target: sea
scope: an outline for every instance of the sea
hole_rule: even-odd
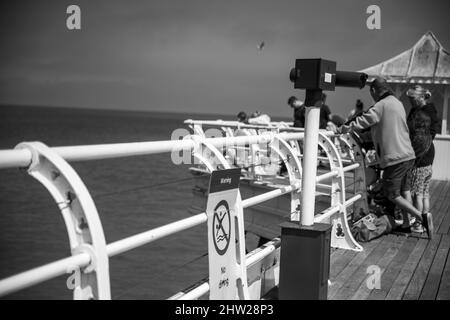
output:
[[[191,216],[189,209],[193,196],[192,191],[193,183],[187,165],[174,165],[169,154],[152,155],[70,163],[86,185],[97,207],[106,239],[108,243]],[[234,116],[133,111],[119,111],[58,107],[14,106],[0,106],[0,149],[12,149],[22,141],[40,141],[51,147],[60,146],[168,140],[175,129],[188,128],[182,121],[192,118],[233,120]],[[0,169],[0,279],[70,256],[69,240],[62,217],[49,192],[23,169]],[[175,234],[109,259],[112,299],[165,299],[208,276],[207,235],[206,224]],[[70,273],[7,296],[2,299],[73,299],[73,292],[66,286]]]

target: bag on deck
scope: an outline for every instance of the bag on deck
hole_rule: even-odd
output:
[[[393,223],[387,215],[383,215],[379,217],[373,214],[369,214],[353,224],[352,230],[352,234],[356,241],[361,242],[367,242],[377,238],[392,231],[392,227]]]

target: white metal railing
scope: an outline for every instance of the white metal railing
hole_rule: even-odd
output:
[[[304,132],[304,128],[296,128],[292,127],[293,122],[271,122],[267,125],[257,124],[251,124],[235,121],[213,120],[195,120],[189,119],[184,121],[185,124],[192,125],[208,126],[217,127],[224,127],[246,129],[260,129],[282,131],[288,131],[292,132],[293,131]]]
[[[322,130],[318,130],[320,138],[319,145],[326,154],[326,156],[317,156],[317,160],[323,162],[337,161],[340,163],[350,165],[343,168],[343,172],[355,170],[353,188],[355,193],[363,193],[364,195],[360,200],[355,202],[353,212],[368,212],[366,193],[365,192],[366,185],[365,176],[366,165],[363,151],[355,140],[359,136],[345,135],[338,135],[330,131]],[[251,125],[236,121],[210,120],[194,120],[190,119],[185,121],[194,133],[206,138],[210,133],[215,134],[217,129],[221,130],[223,135],[231,137],[246,135],[263,134],[268,132],[304,132],[304,128],[299,128],[293,127],[291,122],[272,122],[268,125]],[[261,177],[249,167],[249,171],[245,173],[250,179],[261,180],[267,179],[272,173],[261,170],[265,177]],[[306,155],[300,151],[300,145],[304,138],[299,141],[289,140],[291,147],[295,149],[299,158],[303,160]],[[334,173],[339,171],[339,167],[334,166],[333,170],[325,175],[318,177],[319,181],[337,177],[341,174]],[[251,159],[250,163],[254,164],[256,160],[254,156],[255,152],[251,147],[244,148]],[[243,163],[234,163],[230,158],[230,163],[240,166]],[[235,148],[237,153],[242,149]],[[211,129],[216,129],[216,131],[208,132]],[[353,218],[358,218],[358,214]],[[245,165],[241,166],[247,169]]]
[[[57,147],[51,149],[68,162],[98,160],[134,156],[174,152],[178,150],[191,150],[197,145],[194,140],[187,139],[185,140],[176,140],[144,142],[123,143],[75,146]],[[17,150],[0,150],[0,168],[11,168],[26,167],[31,163],[32,157],[32,151],[25,149]],[[241,145],[262,143],[271,141],[272,137],[268,133],[256,136],[244,136],[232,138],[217,138],[205,139],[205,142],[218,147],[222,147],[226,145]],[[288,140],[299,139],[303,138],[303,133],[291,134],[286,137],[286,133],[281,133],[279,136]]]
[[[34,285],[67,273],[67,271],[70,267],[77,266],[81,268],[88,266],[91,262],[91,258],[89,254],[85,253],[81,253],[71,257],[59,260],[45,265],[16,275],[0,281],[0,296],[6,295],[14,292]],[[207,218],[206,213],[201,213],[194,216],[172,223],[111,243],[107,245],[106,250],[109,257],[123,253],[173,234],[196,226],[206,222]]]
[[[258,135],[220,138],[206,138],[194,136],[189,139],[173,141],[159,141],[60,147],[50,148],[40,143],[21,143],[15,150],[0,150],[0,168],[12,168],[27,167],[30,174],[46,186],[58,204],[65,203],[60,209],[65,220],[71,246],[72,256],[10,277],[0,281],[0,297],[67,273],[68,268],[75,266],[84,269],[82,277],[86,277],[82,287],[74,294],[75,299],[110,298],[108,259],[114,256],[144,245],[178,232],[194,227],[207,221],[207,216],[205,212],[108,244],[104,242],[103,230],[94,204],[82,182],[67,162],[93,160],[163,153],[185,150],[195,153],[199,158],[203,157],[198,150],[201,145],[205,146],[218,156],[222,153],[217,150],[229,145],[240,146],[265,143],[270,144],[275,141],[282,142],[282,147],[271,145],[277,151],[293,172],[301,170],[299,160],[300,154],[294,152],[285,142],[304,139],[304,132],[263,133]],[[291,184],[242,201],[242,207],[246,208],[288,193],[297,197],[302,185],[298,175],[292,174]],[[344,201],[319,215],[313,221],[324,221],[340,211],[346,220],[345,208],[361,198],[360,194],[348,200]],[[361,167],[358,163],[343,167],[339,157],[334,160],[341,167],[333,167],[331,172],[315,178],[317,183],[328,178],[343,177],[344,172]],[[247,259],[246,265],[252,264],[255,259],[261,259],[273,252],[275,246],[270,246]],[[81,228],[80,221],[88,224],[87,228]],[[324,142],[330,134],[323,133]],[[207,291],[207,285],[204,285],[200,291]],[[285,160],[289,152],[292,160]],[[210,170],[215,168],[209,163]],[[353,249],[359,249],[353,244]],[[75,198],[70,196],[71,191]]]

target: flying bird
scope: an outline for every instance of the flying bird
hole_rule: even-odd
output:
[[[257,47],[259,51],[262,51],[263,47],[264,49],[265,43],[264,41],[260,43]]]

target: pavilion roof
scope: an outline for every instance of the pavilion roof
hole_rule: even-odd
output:
[[[440,43],[434,34],[428,30],[413,47],[392,58],[360,71],[369,74],[369,81],[372,81],[375,76],[381,76],[387,79],[389,83],[413,83],[436,84],[450,84],[450,54]]]

